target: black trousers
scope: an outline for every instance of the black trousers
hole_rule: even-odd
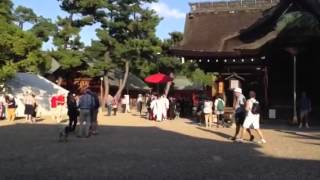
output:
[[[74,112],[75,113],[70,113],[68,114],[69,118],[69,124],[68,128],[70,132],[73,132],[75,130],[77,123],[78,113]]]

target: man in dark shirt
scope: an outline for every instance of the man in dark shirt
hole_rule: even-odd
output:
[[[94,99],[90,93],[90,89],[86,89],[83,94],[82,96],[81,94],[79,101],[80,117],[79,132],[78,137],[89,137],[90,135],[90,129],[92,114],[92,112],[94,108]]]

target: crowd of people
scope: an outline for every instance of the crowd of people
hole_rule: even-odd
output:
[[[70,92],[67,97],[67,105],[68,111],[67,113],[69,117],[69,124],[63,130],[60,134],[59,133],[60,138],[67,138],[68,134],[75,131],[79,118],[79,127],[77,137],[82,138],[87,138],[93,135],[97,135],[98,133],[97,128],[98,130],[98,111],[100,106],[100,102],[98,97],[96,93],[92,92],[90,89],[86,89],[80,96],[75,95],[75,94]],[[56,108],[60,106],[63,106],[65,102],[63,98],[60,97],[63,95],[56,95],[51,98],[51,107]],[[57,122],[60,122],[61,110],[60,112],[58,108],[53,115],[54,119],[58,117]]]
[[[67,137],[70,132],[75,132],[78,123],[77,137],[89,137],[97,134],[98,122],[97,117],[101,102],[96,94],[89,89],[85,89],[80,96],[70,92],[65,101],[65,96],[61,91],[50,98],[51,110],[52,119],[59,124],[63,119],[63,112],[67,107],[67,112],[69,123],[60,134],[61,137]],[[260,129],[260,106],[254,91],[250,91],[248,99],[242,94],[242,88],[234,88],[234,100],[233,104],[235,125],[236,125],[234,137],[230,138],[235,141],[242,142],[246,131],[250,136],[249,141],[253,141],[255,137],[250,130],[255,130],[260,138],[260,143],[267,143]],[[135,101],[136,112],[150,120],[161,122],[167,120],[173,120],[177,117],[181,117],[182,112],[186,104],[184,99],[172,97],[167,98],[166,95],[159,95],[155,93],[143,95],[139,93]],[[206,128],[210,128],[214,125],[218,126],[226,127],[226,123],[224,119],[225,108],[226,104],[223,95],[219,94],[213,99],[206,96],[202,99],[192,96],[194,113],[201,125],[203,121]],[[104,105],[107,111],[107,116],[116,115],[120,107],[122,113],[127,113],[131,112],[130,106],[132,105],[132,101],[127,93],[120,98],[114,97],[110,95],[106,97]],[[0,102],[0,118],[5,118],[10,121],[14,121],[17,104],[13,95],[9,94],[1,97]],[[25,108],[24,112],[27,122],[35,123],[38,105],[34,95],[31,91],[27,91],[24,95],[23,101]],[[308,115],[311,111],[311,102],[304,91],[299,102],[300,116],[299,129],[305,125],[309,129]]]

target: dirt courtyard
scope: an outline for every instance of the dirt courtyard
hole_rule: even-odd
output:
[[[116,116],[106,116],[99,114],[99,135],[88,138],[77,138],[74,133],[70,135],[68,142],[58,142],[58,133],[62,127],[48,118],[33,124],[25,123],[24,119],[11,123],[5,121],[0,121],[0,180],[9,180],[13,179],[22,180],[44,180],[49,179],[56,180],[65,179],[84,180],[107,179],[224,179],[263,179],[268,180],[281,179],[296,180],[294,179],[313,180],[320,179],[320,127],[315,127],[308,129],[300,129],[279,125],[262,124],[262,128],[268,144],[261,145],[254,143],[238,143],[228,140],[235,130],[231,128],[211,128],[207,129],[198,125],[187,119],[179,119],[159,123],[146,120],[134,112],[130,114],[120,114]]]

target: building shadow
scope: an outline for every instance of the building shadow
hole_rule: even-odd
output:
[[[316,160],[309,160],[277,158],[263,154],[260,150],[261,146],[254,144],[244,144],[205,139],[186,135],[164,130],[158,127],[99,126],[100,134],[89,138],[78,138],[72,133],[67,143],[58,143],[58,134],[62,129],[63,125],[29,124],[17,124],[0,128],[0,141],[2,142],[0,150],[0,172],[2,179],[31,179],[35,180],[52,179],[75,179],[79,180],[96,179],[193,179],[268,179],[319,179],[320,175],[319,169],[320,161]],[[226,134],[207,130],[222,137],[227,138]]]
[[[225,139],[229,139],[231,137],[233,137],[228,134],[223,133],[221,132],[215,131],[211,129],[205,129],[205,127],[197,127],[197,129],[199,129],[203,131],[211,133],[221,137]]]

